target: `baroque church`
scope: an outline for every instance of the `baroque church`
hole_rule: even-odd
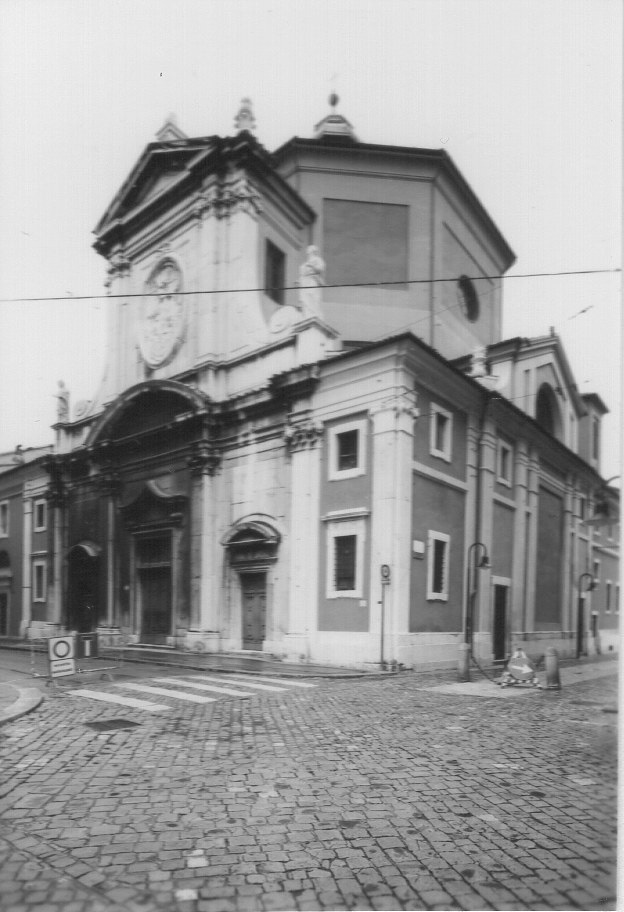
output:
[[[597,611],[581,580],[595,574],[598,549],[615,586],[618,530],[591,520],[597,509],[611,509],[615,493],[600,477],[600,422],[607,408],[597,394],[580,396],[558,337],[502,339],[502,278],[516,258],[504,237],[446,151],[361,142],[331,96],[331,110],[308,139],[294,138],[270,154],[257,140],[251,103],[243,99],[232,136],[187,137],[171,117],[144,151],[96,227],[95,249],[106,260],[109,322],[105,376],[95,397],[71,408],[61,387],[54,453],[46,458],[50,527],[47,595],[44,616],[26,618],[30,635],[97,630],[101,644],[129,643],[212,652],[263,652],[291,661],[361,666],[378,663],[417,668],[455,662],[459,645],[467,641],[479,659],[502,661],[516,645],[541,656],[549,645],[570,656],[598,643]],[[616,648],[617,617],[600,632],[601,649]]]

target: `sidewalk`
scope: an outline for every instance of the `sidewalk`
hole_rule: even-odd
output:
[[[21,717],[38,707],[44,698],[40,690],[33,687],[24,687],[14,684],[0,683],[0,726]]]

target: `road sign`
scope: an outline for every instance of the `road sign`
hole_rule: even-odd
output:
[[[74,638],[69,636],[61,637],[49,638],[48,643],[48,654],[51,677],[63,676],[75,674],[74,643]]]

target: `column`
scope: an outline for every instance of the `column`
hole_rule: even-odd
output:
[[[536,564],[537,558],[537,527],[539,503],[539,458],[536,452],[532,447],[529,452],[527,516],[526,553],[525,573],[526,585],[525,599],[526,609],[525,623],[527,631],[534,631],[535,627]]]
[[[288,615],[288,632],[285,639],[288,655],[298,658],[302,655],[310,657],[311,637],[317,626],[317,609],[319,585],[318,565],[319,561],[320,507],[319,500],[320,494],[321,448],[319,444],[323,431],[322,425],[312,420],[299,425],[288,425],[285,432],[286,444],[291,460],[290,545],[290,561]]]
[[[383,621],[384,661],[401,661],[400,650],[401,636],[409,632],[410,577],[411,568],[413,424],[418,414],[417,409],[392,399],[371,410],[372,428],[372,483],[370,588],[371,610],[370,636],[379,644],[378,654],[381,661],[382,619]],[[390,567],[390,583],[382,588],[381,577],[382,564]]]

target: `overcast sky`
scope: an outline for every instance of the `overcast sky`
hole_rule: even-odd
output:
[[[622,13],[620,0],[170,0],[1,0],[0,9],[0,298],[102,294],[105,262],[91,249],[93,228],[146,145],[172,111],[187,136],[230,134],[241,97],[252,97],[259,139],[270,151],[294,135],[311,137],[314,124],[328,112],[327,96],[333,88],[340,95],[340,106],[362,141],[446,149],[478,195],[518,257],[510,274],[617,269],[621,264]],[[0,451],[51,442],[57,380],[64,379],[75,401],[94,397],[104,366],[105,301],[0,304]],[[612,411],[605,421],[604,476],[619,474],[620,352],[620,275],[608,274],[506,279],[504,287],[504,336],[541,336],[553,325],[561,337],[581,392],[598,391]]]

